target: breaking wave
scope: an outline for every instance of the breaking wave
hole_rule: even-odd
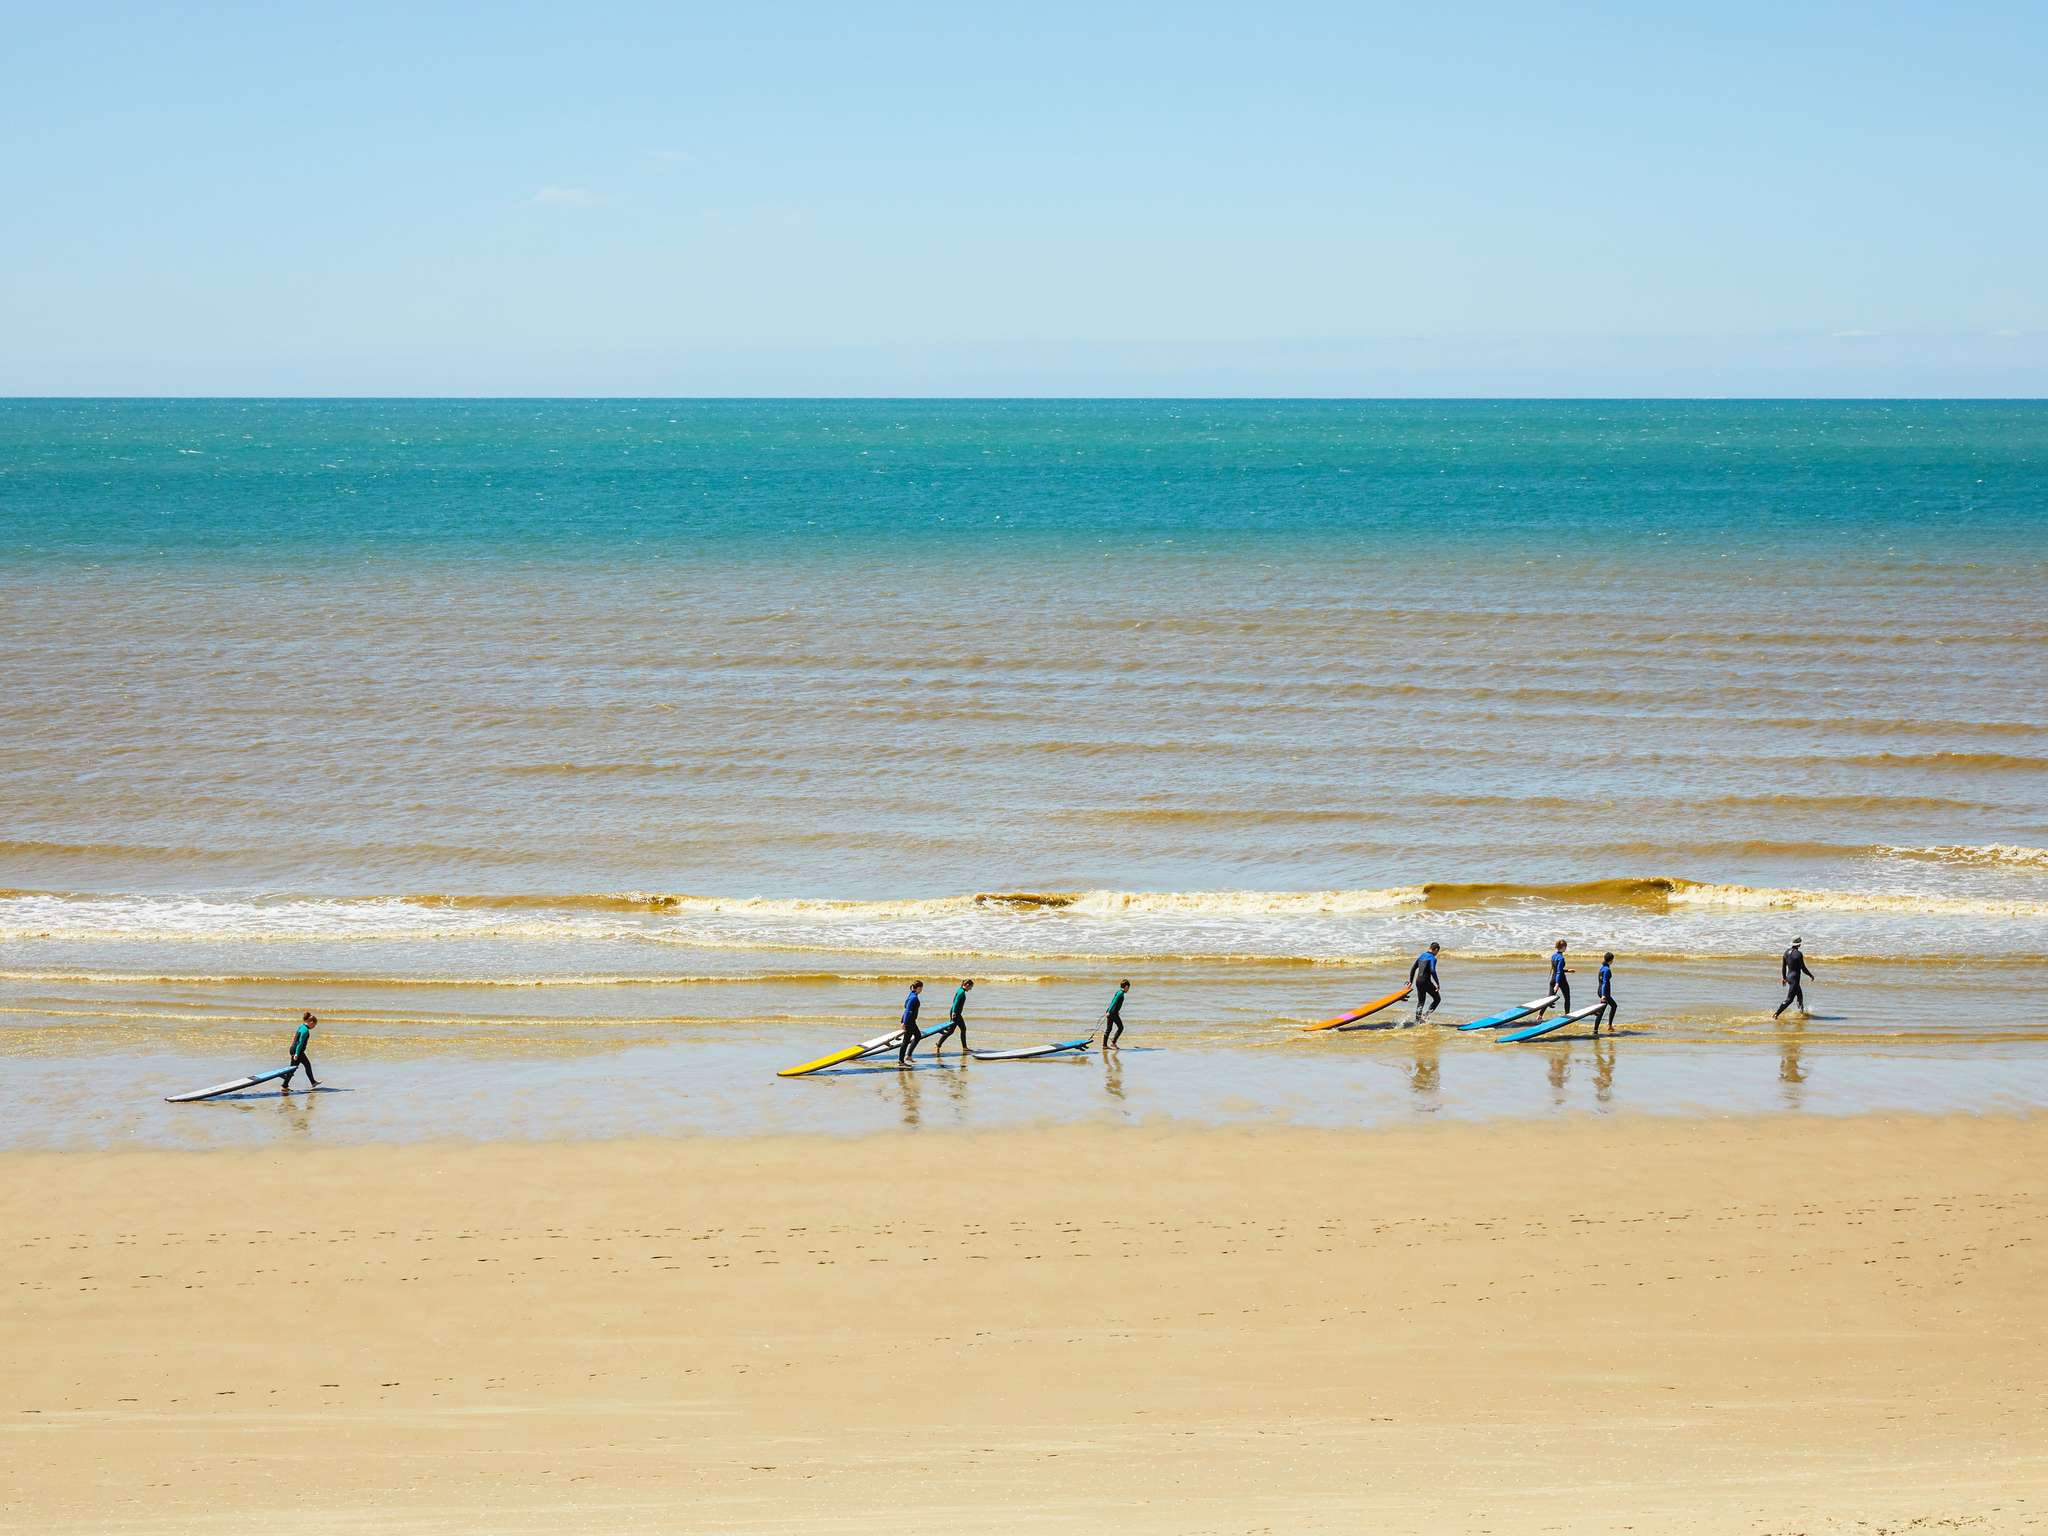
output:
[[[1928,847],[1887,847],[1881,851],[1895,857],[1977,867],[2003,867],[2048,869],[2048,849],[2008,844],[1942,845]]]

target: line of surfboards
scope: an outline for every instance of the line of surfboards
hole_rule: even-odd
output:
[[[904,1036],[900,1027],[885,1034],[827,1054],[812,1061],[778,1071],[777,1076],[790,1078],[803,1076],[884,1052],[897,1049]],[[1086,1051],[1093,1044],[1093,1033],[1083,1037],[1042,1045],[992,1052],[968,1051],[977,1061],[1024,1060]]]
[[[1498,1029],[1557,1005],[1562,995],[1553,992],[1454,1027],[1463,1032]],[[1340,1031],[1358,1026],[1362,1021],[1410,997],[1413,988],[1404,988],[1343,1014],[1302,1027],[1303,1032]],[[1499,1043],[1517,1043],[1540,1038],[1566,1026],[1583,1021],[1600,1012],[1605,1004],[1597,1002],[1591,1005],[1544,1019],[1518,1030],[1496,1037]]]
[[[904,1031],[898,1028],[777,1072],[779,1077],[792,1078],[804,1076],[898,1048]],[[1042,1045],[997,1051],[969,1051],[979,1061],[1026,1060],[1088,1051],[1095,1039],[1094,1034]],[[1305,1033],[1349,1029],[1412,996],[1412,988],[1405,987],[1340,1015],[1302,1027]],[[1555,1005],[1561,998],[1554,992],[1455,1027],[1464,1032],[1501,1028]],[[1597,1002],[1497,1037],[1500,1043],[1516,1043],[1537,1039],[1597,1014],[1604,1005]],[[289,1075],[290,1067],[238,1078],[195,1091],[165,1098],[170,1103],[198,1102],[238,1092]]]

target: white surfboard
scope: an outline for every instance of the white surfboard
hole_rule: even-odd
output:
[[[1046,1045],[994,1052],[975,1051],[970,1053],[979,1061],[1017,1060],[1048,1056],[1061,1053],[1084,1051],[1090,1047],[1094,1038],[1092,1034],[1087,1037]]]
[[[886,1034],[837,1050],[817,1059],[779,1071],[777,1075],[783,1077],[798,1077],[898,1047],[902,1041],[904,1030],[900,1025]]]
[[[166,1097],[165,1102],[173,1103],[194,1102],[224,1095],[288,1076],[295,1069],[288,1067],[269,1072],[240,1078],[200,1090],[175,1096]]]

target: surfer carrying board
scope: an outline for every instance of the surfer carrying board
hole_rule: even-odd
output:
[[[1803,941],[1797,937],[1781,958],[1781,980],[1787,989],[1785,999],[1774,1012],[1773,1018],[1781,1016],[1785,1010],[1796,1003],[1802,1017],[1810,1017],[1803,998],[1803,979],[1814,975],[1807,963],[1801,947]]]
[[[311,1033],[318,1023],[317,1017],[308,1010],[303,1015],[292,1040],[289,1059],[290,1068],[283,1077],[281,1091],[288,1095],[292,1090],[292,1081],[298,1070],[304,1068],[310,1089],[319,1087],[308,1052]]]
[[[974,982],[970,977],[960,982],[951,1002],[947,1024],[940,1030],[934,1033],[934,1057],[939,1054],[947,1040],[957,1032],[964,1059],[968,1049],[967,1033],[964,1009],[968,995],[974,987]]]
[[[1117,1049],[1124,1027],[1121,1010],[1130,986],[1128,979],[1121,981],[1110,1001],[1103,1017],[1104,1032],[1103,1045],[1105,1050]]]
[[[1438,981],[1438,959],[1441,949],[1440,943],[1433,941],[1416,958],[1411,965],[1409,981],[1415,997],[1416,1009],[1413,1022],[1418,1024],[1439,1006],[1441,997]]]
[[[1560,999],[1562,1013],[1572,1012],[1571,992],[1568,979],[1569,971],[1566,961],[1567,940],[1558,939],[1550,958],[1550,983],[1552,992]]]
[[[917,1024],[917,1019],[921,1004],[921,994],[923,983],[921,979],[913,982],[905,1000],[901,1022],[902,1033],[899,1045],[899,1068],[906,1069],[911,1068],[911,1057],[922,1036]]]
[[[1599,969],[1596,986],[1596,999],[1604,1006],[1593,1014],[1593,1033],[1597,1037],[1603,1017],[1607,1022],[1610,1035],[1614,1032],[1618,1007],[1612,992],[1612,974],[1614,953],[1607,952]]]

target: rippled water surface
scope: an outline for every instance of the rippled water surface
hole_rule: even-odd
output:
[[[1800,934],[1827,981],[1853,974],[1861,1002],[1830,1036],[2039,1034],[2048,953],[2048,406],[2021,404],[0,402],[0,1007],[0,1048],[20,1063],[171,1050],[202,1075],[246,1049],[238,1029],[175,1018],[266,1019],[327,1005],[334,1036],[390,1052],[477,1049],[506,995],[575,997],[544,1030],[588,1065],[622,1011],[682,1052],[709,1048],[678,1019],[722,1016],[776,1065],[778,1033],[865,1026],[913,973],[991,972],[1092,997],[1113,970],[1155,977],[1199,1050],[1238,1050],[1253,1019],[1297,1017],[1393,974],[1431,937],[1490,977],[1534,972],[1554,937],[1655,973],[1670,1029],[1700,1009],[1770,1010],[1777,951]]]

